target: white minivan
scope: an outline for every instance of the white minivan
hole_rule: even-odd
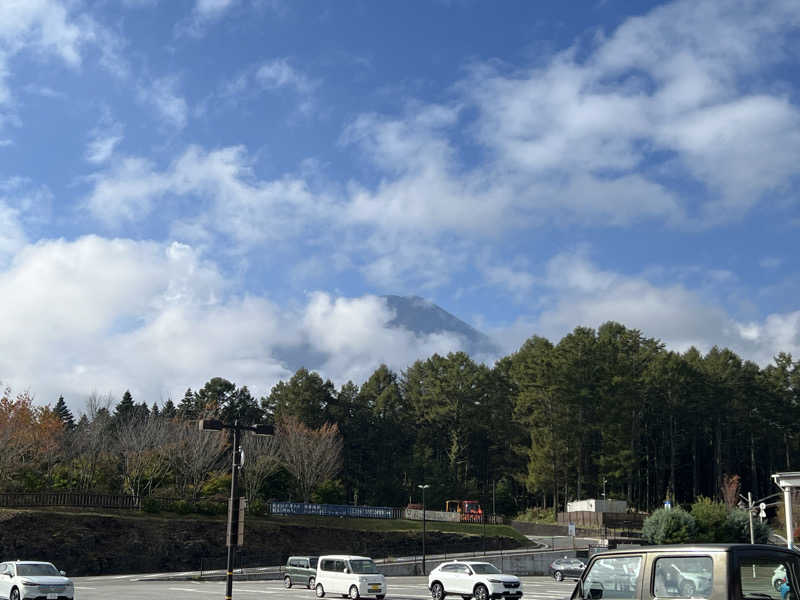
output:
[[[363,596],[371,596],[379,600],[383,600],[386,594],[386,585],[384,575],[378,572],[376,565],[371,558],[361,556],[339,555],[325,555],[318,558],[315,590],[317,598],[323,598],[326,594],[337,595],[346,595],[352,600],[356,600]]]

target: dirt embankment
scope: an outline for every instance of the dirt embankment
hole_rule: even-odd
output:
[[[26,511],[0,511],[0,560],[48,560],[72,576],[181,571],[224,567],[226,523],[220,520],[199,520],[176,518],[155,518]],[[246,567],[261,564],[280,564],[291,554],[353,553],[379,558],[417,555],[421,551],[421,533],[400,531],[368,531],[283,524],[278,521],[249,519],[246,526],[244,546],[238,563]],[[484,541],[480,536],[427,531],[426,542],[427,553],[460,552],[482,549]],[[516,547],[520,543],[510,538],[486,538],[486,549]]]

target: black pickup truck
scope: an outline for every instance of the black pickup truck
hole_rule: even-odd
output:
[[[580,578],[570,600],[644,600],[667,599],[742,600],[799,600],[796,590],[800,589],[800,553],[783,547],[767,545],[731,544],[655,546],[605,552],[593,557]]]

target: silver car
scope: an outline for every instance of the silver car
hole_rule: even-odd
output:
[[[59,571],[52,563],[36,561],[12,561],[0,563],[0,598],[7,598],[11,600],[22,600],[36,598],[48,600],[74,600],[74,586],[72,582],[63,571]]]

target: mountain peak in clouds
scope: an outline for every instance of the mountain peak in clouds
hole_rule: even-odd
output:
[[[478,360],[482,357],[499,355],[499,350],[489,337],[427,299],[417,296],[407,296],[387,295],[382,297],[386,300],[388,306],[395,314],[394,318],[387,324],[391,327],[402,327],[418,335],[427,335],[439,333],[456,334],[464,340],[464,349],[473,359]]]

